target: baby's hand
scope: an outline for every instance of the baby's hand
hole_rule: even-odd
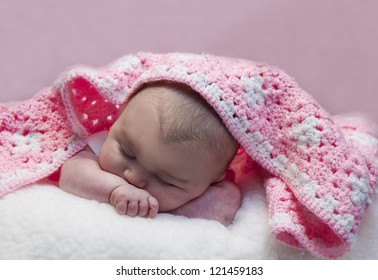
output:
[[[110,204],[114,206],[117,212],[122,215],[134,216],[138,216],[152,218],[158,213],[158,207],[159,209],[158,201],[146,191],[142,189],[139,189],[131,185],[121,185],[112,191],[110,198]]]

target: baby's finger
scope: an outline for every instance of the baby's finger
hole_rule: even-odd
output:
[[[138,201],[129,201],[127,206],[127,210],[126,215],[133,217],[135,217],[138,213]]]
[[[156,216],[158,212],[159,206],[158,202],[155,197],[150,196],[148,199],[149,208],[148,210],[148,214],[145,216],[148,218],[152,218]]]
[[[121,215],[125,215],[126,214],[127,206],[127,201],[121,201],[117,203],[115,207],[117,213]]]
[[[145,199],[143,199],[139,201],[139,207],[138,216],[144,217],[147,216],[149,208],[149,204],[147,200]]]

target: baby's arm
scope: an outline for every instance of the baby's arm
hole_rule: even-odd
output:
[[[87,148],[74,156],[65,162],[62,167],[59,183],[60,188],[68,192],[84,198],[96,200],[102,202],[109,203],[115,207],[118,213],[133,216],[137,216],[154,217],[158,211],[158,204],[157,200],[144,190],[136,188],[135,186],[131,185],[120,177],[108,172],[102,170],[98,162],[97,156]]]

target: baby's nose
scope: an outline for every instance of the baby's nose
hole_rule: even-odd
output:
[[[130,169],[132,168],[129,168],[124,171],[124,177],[128,183],[134,185],[135,187],[143,189],[144,188],[147,186],[147,177],[142,170],[138,170],[137,168]]]

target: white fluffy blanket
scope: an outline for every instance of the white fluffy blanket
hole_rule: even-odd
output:
[[[266,198],[264,189],[256,182],[243,187],[243,198],[242,207],[238,212],[233,224],[226,227],[215,221],[188,218],[166,214],[159,214],[155,219],[135,218],[118,215],[111,206],[73,196],[46,182],[42,182],[17,191],[0,198],[0,259],[310,259],[315,258],[308,253],[287,247],[270,237],[269,230]],[[358,238],[352,251],[346,255],[344,259],[378,259],[378,205],[373,203],[360,227]]]

